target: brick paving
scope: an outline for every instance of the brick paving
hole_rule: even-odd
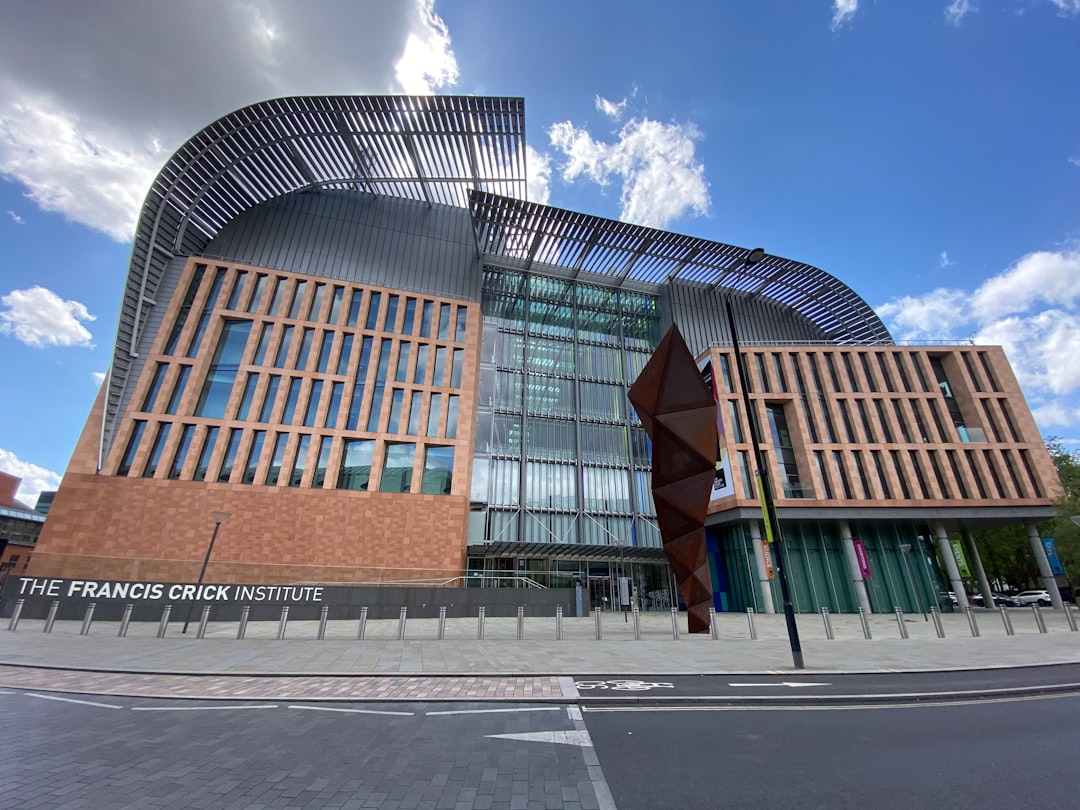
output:
[[[141,674],[113,672],[87,672],[27,666],[0,665],[0,683],[2,687],[88,694],[172,698],[270,700],[385,701],[534,700],[559,699],[576,695],[571,682],[558,677],[368,676],[260,676]]]

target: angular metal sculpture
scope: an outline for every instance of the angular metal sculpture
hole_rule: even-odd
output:
[[[652,442],[652,489],[664,551],[673,569],[688,612],[689,633],[707,632],[709,628],[709,608],[712,603],[712,584],[707,555],[704,523],[715,473],[717,442],[716,403],[677,327],[673,324],[629,391],[629,398]]]

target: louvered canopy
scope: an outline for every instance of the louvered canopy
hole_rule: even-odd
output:
[[[119,322],[109,383],[103,449],[108,446],[142,331],[166,266],[173,256],[198,254],[222,227],[246,210],[286,193],[320,187],[344,189],[465,207],[470,189],[507,195],[525,196],[524,103],[522,98],[435,96],[286,97],[255,104],[227,115],[196,134],[175,153],[159,174],[146,197],[136,230]]]
[[[792,308],[818,326],[830,340],[840,343],[893,343],[885,326],[868,304],[845,284],[816,266],[768,254],[757,265],[741,266],[749,249],[532,203],[491,193],[471,192],[470,206],[480,250],[512,267],[531,270],[538,265],[554,266],[575,274],[586,272],[604,276],[614,283],[659,284],[676,279],[703,283],[747,295],[761,296]]]

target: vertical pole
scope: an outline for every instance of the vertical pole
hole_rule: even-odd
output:
[[[673,607],[671,611],[672,628],[673,640],[679,640],[678,609]]]
[[[844,551],[846,561],[853,588],[858,606],[867,613],[872,613],[872,608],[869,598],[865,580],[863,578],[854,544],[855,540],[850,529],[849,521],[840,521],[839,525],[841,537],[841,545]]]
[[[595,629],[595,637],[597,641],[602,640],[602,612],[598,609],[594,609]]]
[[[361,608],[358,631],[357,640],[364,640],[368,613],[368,606],[364,606]]]
[[[200,592],[204,577],[214,546],[219,529],[221,524],[221,520],[216,520],[214,528],[208,548],[199,574],[196,586],[196,596]],[[188,605],[188,609],[182,631],[182,633],[186,634],[191,617],[194,601],[193,599]]]
[[[1053,607],[1059,610],[1064,609],[1064,603],[1062,599],[1043,544],[1038,529],[1034,523],[1026,524],[1030,544],[1039,569],[1044,589],[1049,593]]]
[[[993,593],[987,576],[973,535],[970,531],[965,529],[962,534],[968,554],[972,561],[976,578],[983,596],[983,606],[991,610],[994,605]]]
[[[242,609],[240,621],[237,634],[237,640],[243,640],[245,636],[250,613],[250,606],[244,606]]]
[[[79,634],[84,636],[89,634],[92,621],[96,606],[96,602],[90,602],[87,608]]]
[[[824,625],[827,640],[834,640],[834,636],[829,615],[829,611],[827,607],[821,607],[821,613]]]
[[[524,640],[524,606],[517,606],[517,640]]]
[[[632,609],[633,618],[634,634],[635,640],[640,640],[641,636],[640,619],[640,611],[637,605],[635,604]]]
[[[925,622],[927,619],[927,613],[922,603],[922,599],[917,588],[913,571],[910,560],[911,544],[901,544],[900,547],[913,597],[915,598],[917,607],[923,615]]]
[[[329,606],[321,606],[319,626],[317,636],[317,640],[324,641],[328,618]]]
[[[397,634],[397,640],[404,640],[406,636],[407,606],[401,606],[399,613],[399,622]]]
[[[211,605],[205,605],[202,609],[199,625],[197,632],[197,639],[204,639],[206,630],[211,609]]]
[[[486,613],[486,609],[484,606],[480,606],[478,610],[477,640],[484,640],[484,628]]]
[[[161,639],[166,637],[172,606],[171,604],[165,604],[157,633],[157,638]]]
[[[118,637],[126,637],[129,627],[129,625],[134,605],[132,604],[127,604],[124,609],[118,633]]]
[[[51,633],[60,605],[59,600],[55,600],[51,603],[43,630],[44,633]]]
[[[758,639],[755,622],[755,612],[753,608],[747,608],[747,615],[750,638],[752,640],[756,640]]]
[[[754,554],[755,567],[761,594],[762,606],[762,612],[768,614],[776,613],[772,589],[772,582],[769,578],[762,543],[762,534],[759,521],[751,520],[749,526],[752,546]]]
[[[1045,622],[1042,616],[1038,604],[1032,604],[1031,606],[1036,622],[1037,627],[1040,634],[1046,634],[1047,630]]]
[[[870,640],[872,637],[871,629],[868,621],[867,612],[861,605],[858,610],[860,621],[862,628],[864,639]]]
[[[561,605],[556,606],[555,621],[555,636],[556,640],[562,640],[562,630],[563,610]]]
[[[935,631],[938,638],[941,639],[945,638],[945,632],[943,627],[941,618],[940,607],[934,604],[930,609],[931,616],[935,627]]]
[[[8,631],[15,631],[19,622],[20,616],[26,599],[20,598],[16,602],[11,619],[8,626]]]
[[[969,605],[957,562],[950,544],[947,532],[942,523],[933,523],[932,529],[938,542],[940,555],[944,562],[953,592],[956,597],[958,607],[962,610],[966,609]]]
[[[748,421],[756,468],[756,476],[767,534],[771,536],[775,572],[780,583],[784,612],[794,667],[801,670],[805,667],[782,551],[782,534],[773,504],[771,478],[763,457],[761,447],[761,435],[758,426],[757,414],[750,398],[747,372],[738,341],[730,296],[725,296],[725,306],[732,346],[735,356],[743,402]],[[749,254],[743,263],[750,259]]]
[[[718,627],[715,608],[711,605],[708,609],[709,615],[710,632],[712,640],[718,640]]]
[[[973,637],[980,637],[980,633],[975,615],[970,605],[969,605],[964,608],[968,620],[971,633]]]
[[[276,639],[279,640],[283,640],[284,638],[289,616],[289,606],[287,605],[282,607]]]
[[[894,612],[896,616],[901,639],[909,639],[908,632],[904,623],[904,615],[902,609],[898,606],[894,606]]]
[[[447,611],[446,606],[440,606],[439,611],[437,633],[437,640],[444,640],[445,636],[446,615]]]
[[[1071,632],[1077,632],[1077,623],[1072,611],[1072,607],[1069,605],[1064,605],[1064,611],[1067,623]]]
[[[1013,627],[1006,607],[1002,605],[999,609],[1007,636],[1013,636],[1015,632]]]

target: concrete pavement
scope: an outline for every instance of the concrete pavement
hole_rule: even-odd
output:
[[[618,613],[601,613],[601,639],[597,641],[595,617],[562,620],[562,640],[556,640],[553,617],[525,617],[520,641],[515,618],[486,618],[483,640],[477,638],[477,619],[448,619],[442,641],[434,619],[410,619],[400,640],[398,620],[368,621],[362,641],[355,621],[330,622],[324,640],[317,640],[318,622],[289,623],[283,640],[277,640],[278,622],[249,623],[244,640],[236,640],[236,623],[210,623],[204,638],[196,639],[197,623],[183,636],[180,621],[170,624],[165,638],[157,638],[158,623],[131,624],[127,637],[117,637],[118,623],[95,622],[83,637],[80,622],[57,622],[49,635],[40,620],[22,620],[14,632],[0,628],[0,686],[76,692],[174,697],[370,700],[575,700],[574,675],[795,674],[784,619],[778,615],[756,615],[754,641],[745,614],[719,614],[718,636],[685,633],[685,613],[679,616],[680,635],[674,640],[670,613],[640,614],[640,640],[634,638],[633,624]],[[908,638],[902,639],[896,615],[874,615],[868,618],[872,638],[866,640],[857,615],[831,615],[832,640],[827,638],[822,616],[809,614],[797,616],[807,673],[855,673],[978,669],[1080,662],[1080,632],[1071,631],[1061,611],[1041,610],[1047,631],[1041,634],[1031,609],[1007,610],[1015,635],[1008,635],[998,610],[974,610],[979,636],[974,638],[965,614],[942,615],[945,638],[938,638],[933,624],[917,614],[903,617]]]

